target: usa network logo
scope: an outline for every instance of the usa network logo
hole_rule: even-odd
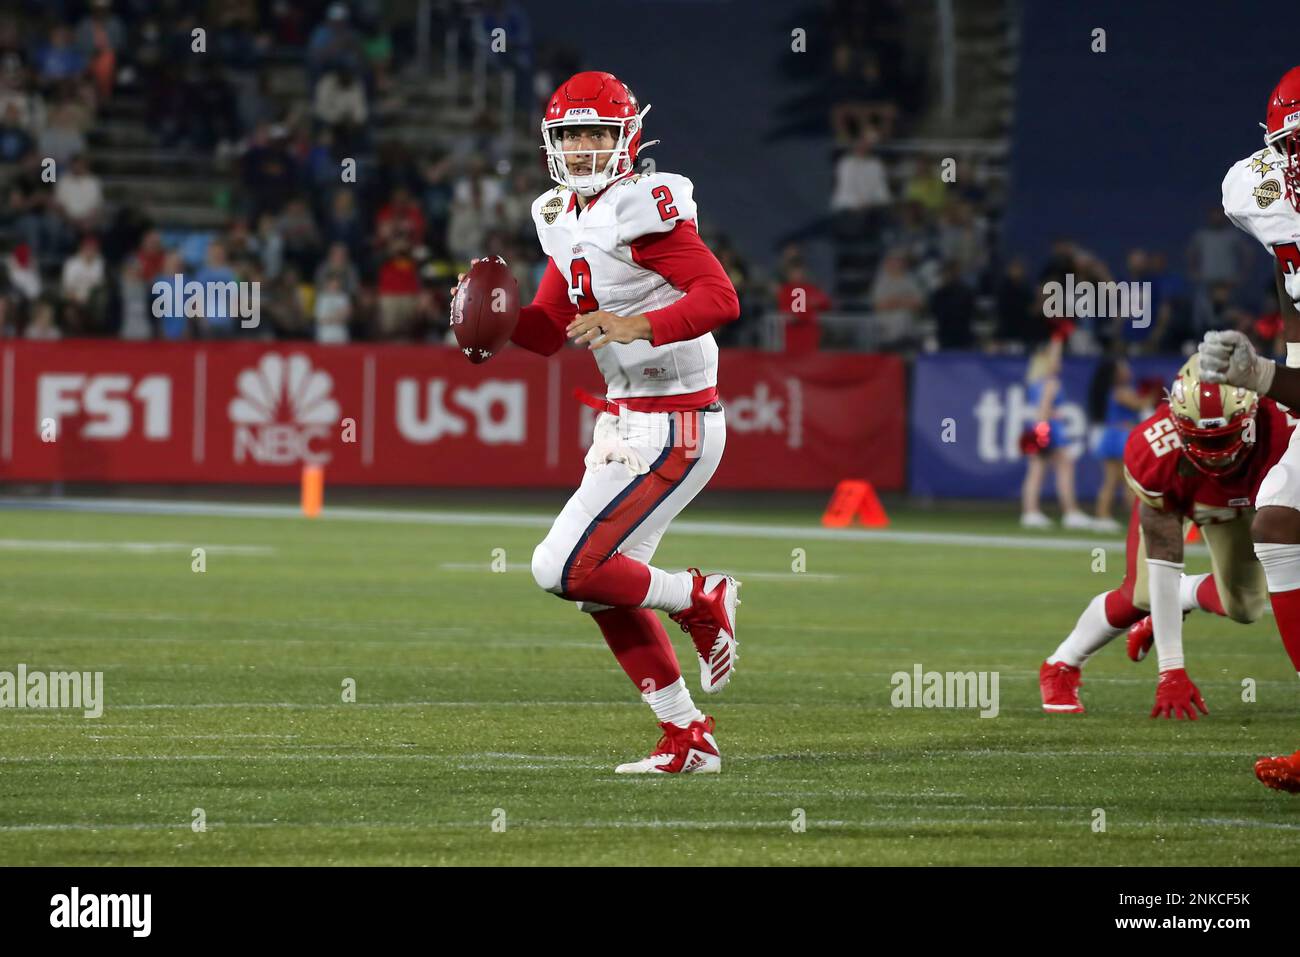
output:
[[[291,465],[297,462],[323,464],[330,460],[329,452],[313,448],[313,443],[324,443],[339,420],[339,405],[332,397],[333,379],[327,372],[313,369],[308,358],[300,353],[286,356],[268,352],[255,367],[241,371],[236,380],[238,395],[229,403],[228,414],[234,428],[234,460],[240,464],[249,458],[262,465]]]

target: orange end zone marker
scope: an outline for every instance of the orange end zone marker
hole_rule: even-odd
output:
[[[870,527],[886,527],[890,522],[871,483],[865,480],[847,479],[838,483],[827,508],[822,517],[822,526],[834,528],[847,527],[856,518],[864,525]]]
[[[1192,544],[1198,542],[1201,538],[1198,527],[1194,522],[1190,526],[1186,536],[1185,543]]]
[[[302,470],[301,483],[301,506],[304,516],[314,518],[320,515],[323,505],[324,477],[323,467],[319,465],[304,465]]]

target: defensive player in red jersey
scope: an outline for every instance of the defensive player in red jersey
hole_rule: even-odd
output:
[[[737,662],[736,616],[738,581],[724,574],[704,575],[694,568],[676,574],[649,564],[669,523],[702,489],[717,468],[725,445],[726,424],[717,390],[718,348],[711,331],[739,315],[738,297],[725,272],[698,235],[692,181],[672,173],[636,174],[645,113],[630,90],[611,73],[583,72],[563,82],[550,101],[540,128],[549,171],[557,185],[534,200],[532,213],[542,249],[550,259],[533,302],[521,310],[512,342],[547,357],[570,341],[589,347],[606,383],[606,397],[578,396],[599,411],[583,480],[531,557],[536,585],[590,614],[622,667],[658,719],[663,735],[648,758],[617,766],[617,773],[719,772],[722,764],[712,718],[697,710],[684,681],[671,642],[654,610],[663,610],[691,636],[699,658],[702,691],[715,694],[729,682]]]
[[[1264,572],[1253,552],[1250,532],[1255,495],[1263,478],[1287,447],[1292,428],[1285,411],[1245,389],[1203,382],[1195,355],[1182,367],[1170,391],[1169,400],[1132,431],[1124,452],[1124,475],[1136,498],[1128,535],[1125,577],[1119,588],[1096,596],[1080,617],[1073,631],[1040,668],[1040,688],[1045,712],[1083,713],[1078,694],[1083,662],[1120,633],[1150,617],[1160,673],[1152,715],[1196,719],[1198,711],[1208,713],[1202,697],[1183,666],[1182,625],[1186,612],[1198,608],[1244,622],[1254,622],[1263,612],[1268,600]],[[1184,527],[1187,520],[1199,526],[1211,553],[1213,574],[1183,576]]]
[[[1291,409],[1300,409],[1300,338],[1300,249],[1296,243],[1300,238],[1300,66],[1283,75],[1269,99],[1265,125],[1265,148],[1233,165],[1223,182],[1223,206],[1232,222],[1258,240],[1273,255],[1279,304],[1287,342],[1287,367],[1257,355],[1249,340],[1239,332],[1208,332],[1199,349],[1206,380],[1237,385],[1268,396]],[[1294,437],[1284,455],[1267,476],[1259,492],[1253,529],[1256,553],[1264,567],[1275,621],[1292,666],[1300,673],[1300,447]],[[1260,758],[1255,764],[1256,777],[1269,787],[1300,794],[1300,753]]]

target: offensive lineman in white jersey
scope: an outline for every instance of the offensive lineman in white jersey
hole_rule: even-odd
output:
[[[710,330],[739,317],[739,300],[723,268],[697,235],[692,181],[676,174],[635,175],[644,115],[631,91],[611,73],[585,72],[571,77],[554,93],[542,122],[543,147],[555,186],[533,201],[532,213],[542,248],[550,259],[533,303],[521,309],[512,342],[542,355],[553,355],[568,339],[590,348],[607,385],[604,400],[579,392],[578,398],[599,410],[583,480],[533,554],[532,569],[537,585],[590,613],[619,662],[656,715],[663,733],[650,757],[616,767],[618,773],[718,772],[722,766],[712,719],[694,706],[667,633],[654,610],[663,610],[691,636],[699,657],[702,691],[713,694],[729,683],[737,658],[735,618],[739,583],[728,575],[665,571],[648,564],[670,522],[704,487],[717,468],[725,445],[725,417],[717,395],[718,348]]]
[[[1265,148],[1234,164],[1223,181],[1223,208],[1233,223],[1263,244],[1274,257],[1277,289],[1287,342],[1287,368],[1257,354],[1247,337],[1238,332],[1208,332],[1200,347],[1202,377],[1209,382],[1227,382],[1269,396],[1290,409],[1300,409],[1300,292],[1300,131],[1300,70],[1297,66],[1286,73],[1270,96],[1265,126]],[[1286,452],[1260,483],[1252,529],[1256,553],[1264,568],[1277,627],[1293,667],[1300,673],[1300,441],[1294,431]],[[1259,780],[1270,787],[1300,794],[1300,753],[1262,758],[1254,766]]]

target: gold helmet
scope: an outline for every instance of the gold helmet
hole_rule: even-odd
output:
[[[1254,424],[1258,406],[1258,394],[1240,387],[1206,382],[1200,378],[1199,355],[1193,355],[1181,368],[1169,393],[1170,414],[1186,457],[1199,470],[1208,474],[1222,473],[1232,468],[1250,452],[1254,441]]]

